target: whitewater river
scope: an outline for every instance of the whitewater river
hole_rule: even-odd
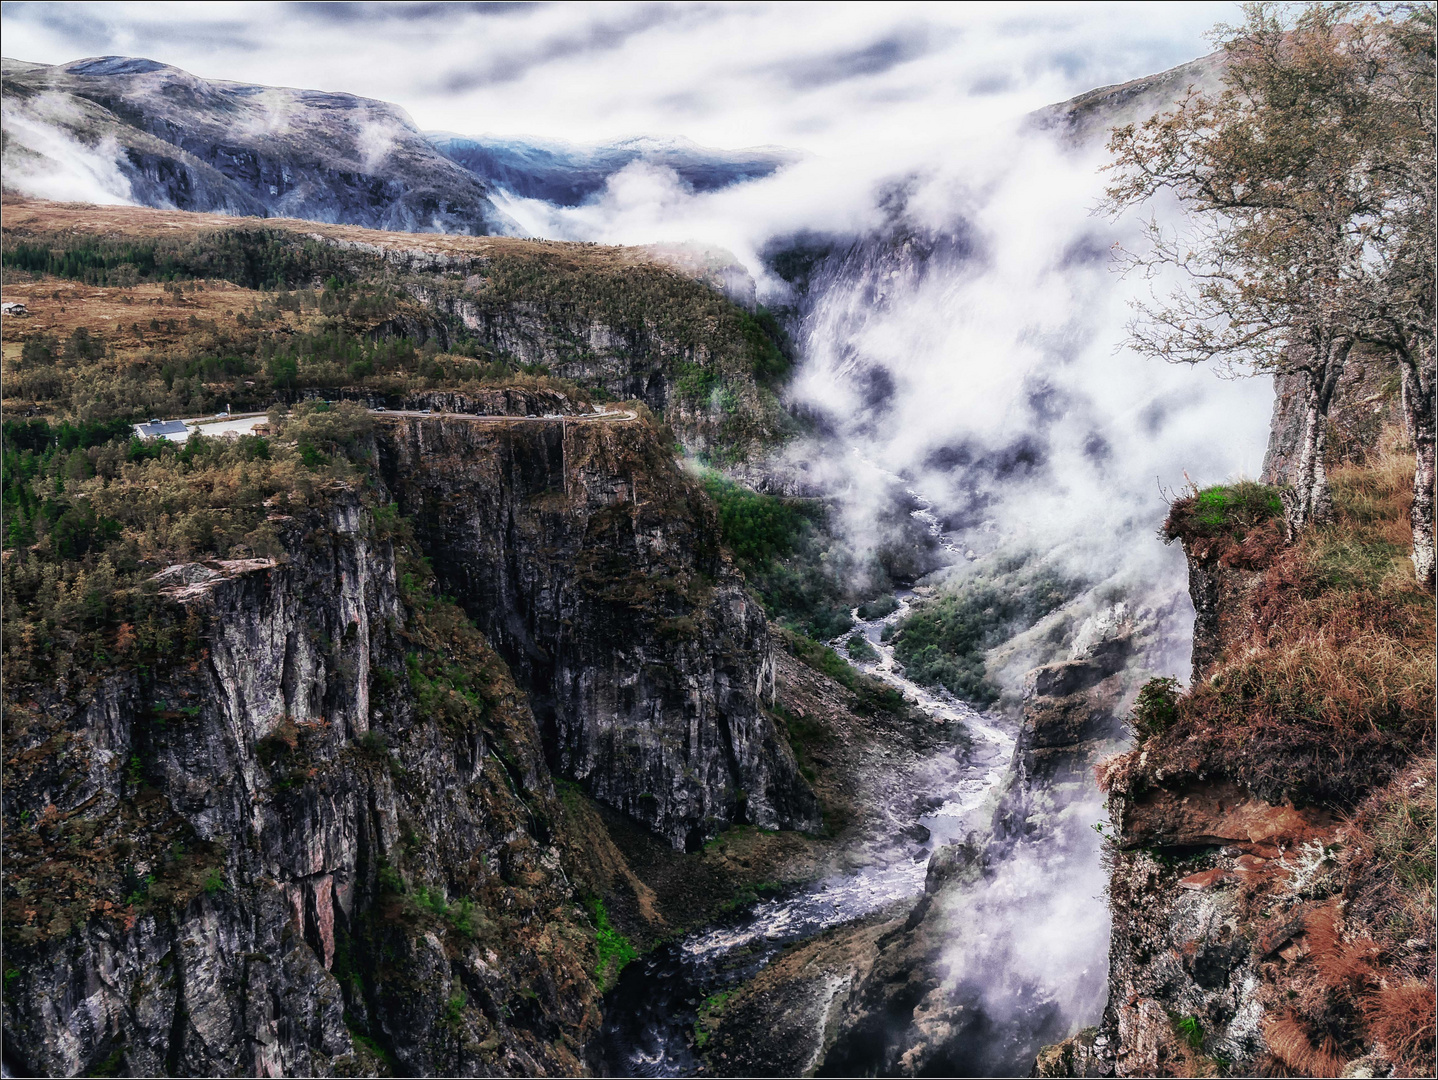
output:
[[[686,1076],[698,1067],[692,1033],[700,1005],[707,996],[749,980],[787,946],[921,894],[929,855],[935,847],[961,838],[979,824],[974,814],[1006,770],[1014,745],[1013,731],[996,718],[979,713],[946,693],[921,687],[905,679],[882,632],[907,614],[913,594],[903,589],[895,594],[896,610],[881,618],[864,621],[854,612],[856,627],[834,643],[841,651],[850,634],[861,633],[873,647],[878,657],[855,665],[898,690],[934,721],[964,727],[971,741],[965,749],[947,749],[913,770],[911,781],[890,786],[892,805],[873,808],[883,827],[856,842],[842,862],[853,869],[757,903],[729,918],[661,947],[628,966],[604,1001],[605,1026],[598,1069],[608,1076]],[[939,524],[925,505],[913,515],[943,540]],[[919,847],[903,838],[924,837]]]

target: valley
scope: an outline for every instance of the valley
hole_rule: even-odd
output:
[[[869,187],[819,157],[767,146],[716,151],[673,136],[575,142],[431,132],[379,99],[203,78],[155,60],[107,55],[55,66],[6,59],[0,410],[3,414],[3,1069],[5,1076],[1412,1076],[1433,1071],[1434,889],[1431,290],[1422,285],[1422,201],[1363,238],[1383,256],[1346,261],[1342,288],[1290,270],[1311,191],[1282,231],[1236,195],[1217,268],[1278,258],[1225,293],[1229,321],[1152,314],[1142,291],[1185,260],[1127,211],[1158,195],[1198,205],[1159,150],[1247,114],[1230,92],[1250,64],[1324,61],[1380,39],[1366,71],[1430,51],[1397,15],[1314,8],[1291,28],[1312,50],[1219,51],[1155,75],[1086,93],[963,144],[974,160],[897,162]],[[1423,186],[1375,139],[1371,163],[1395,206]],[[920,63],[901,39],[846,66]],[[520,218],[586,240],[523,238]],[[43,182],[81,162],[83,187]]]

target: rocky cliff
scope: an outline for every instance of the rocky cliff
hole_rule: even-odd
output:
[[[789,828],[817,828],[817,808],[784,742],[761,709],[762,697],[772,691],[774,661],[766,618],[717,544],[717,519],[707,497],[669,458],[668,449],[643,420],[493,425],[433,418],[386,425],[379,441],[385,479],[448,591],[458,599],[506,657],[535,704],[558,773],[581,782],[594,797],[652,827],[680,847],[694,847],[733,822]]]
[[[559,864],[548,827],[554,799],[537,727],[501,660],[455,610],[432,597],[416,553],[383,528],[356,494],[338,493],[326,507],[301,515],[271,515],[285,552],[274,558],[181,564],[152,578],[157,617],[178,627],[166,654],[50,682],[42,669],[7,665],[5,1057],[25,1074],[68,1075],[102,1068],[134,1075],[335,1075],[391,1068],[408,1072],[572,1072],[594,1018],[593,935]]]
[[[142,1075],[577,1074],[617,944],[588,867],[609,866],[634,881],[597,818],[565,809],[550,778],[555,769],[679,848],[741,821],[772,827],[817,827],[816,803],[760,701],[774,686],[767,622],[717,544],[714,510],[645,420],[390,419],[373,438],[362,409],[308,404],[297,408],[248,475],[263,466],[282,489],[265,503],[215,509],[260,515],[233,554],[173,563],[112,594],[85,570],[56,596],[47,543],[5,552],[7,642],[6,659],[5,1062],[15,1073],[71,1074],[101,1069]],[[148,474],[210,489],[250,450],[214,443],[211,466],[167,457]],[[131,528],[154,528],[134,471],[71,489],[78,498],[131,501]],[[347,451],[359,466],[302,464],[287,439],[318,438],[334,457]],[[63,606],[73,587],[93,603],[143,614],[86,616]],[[132,557],[117,547],[92,572],[131,574]],[[92,627],[85,652],[73,653],[74,627]],[[462,401],[472,414],[496,403]]]
[[[1209,489],[1175,505],[1167,527],[1187,550],[1196,620],[1193,683],[1188,689],[1150,684],[1133,712],[1138,745],[1101,766],[1113,826],[1109,896],[1113,919],[1108,1007],[1101,1025],[1041,1055],[1038,1075],[1428,1075],[1433,1070],[1433,601],[1412,578],[1406,516],[1413,455],[1382,422],[1391,406],[1371,372],[1347,375],[1347,394],[1331,418],[1330,472],[1335,521],[1283,543],[1276,493],[1263,496],[1270,517],[1241,515],[1231,489]],[[1281,385],[1267,472],[1281,478],[1293,411]]]
[[[1121,714],[1131,692],[1135,621],[1120,611],[1099,619],[1070,658],[1032,671],[1025,682],[1021,725],[1011,760],[980,825],[961,843],[940,847],[929,857],[924,891],[919,900],[821,936],[765,970],[728,1003],[706,1054],[709,1068],[720,1075],[1006,1075],[1026,1065],[1043,1042],[1067,1030],[1077,1007],[1101,999],[1102,969],[1077,970],[1057,994],[1048,967],[1072,956],[1070,942],[1059,944],[1039,961],[1026,937],[1042,928],[1055,894],[1065,887],[1096,888],[1092,825],[1100,815],[1091,774],[1093,764],[1123,744]],[[1076,908],[1064,930],[1080,937],[1088,926]]]

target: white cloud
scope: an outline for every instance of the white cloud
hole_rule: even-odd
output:
[[[121,151],[114,137],[105,136],[92,145],[81,142],[64,127],[62,113],[67,103],[59,95],[40,95],[22,103],[7,98],[3,108],[3,125],[6,137],[3,167],[5,188],[27,195],[55,200],[111,205],[134,205],[130,182],[122,175],[117,164]]]
[[[1093,87],[1158,71],[1207,50],[1202,34],[1216,21],[1236,17],[1236,4],[1009,3],[973,4],[756,4],[350,5],[112,3],[108,4],[7,4],[5,52],[21,59],[55,63],[101,54],[143,55],[213,78],[349,92],[402,103],[426,129],[544,135],[586,142],[635,134],[685,134],[706,145],[786,144],[826,154],[917,146],[994,117],[1013,116]]]

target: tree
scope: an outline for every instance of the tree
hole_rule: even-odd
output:
[[[1402,17],[1378,23],[1383,63],[1370,84],[1381,109],[1384,136],[1371,167],[1387,187],[1386,209],[1373,231],[1365,265],[1369,271],[1351,295],[1349,315],[1359,340],[1387,349],[1400,364],[1404,413],[1416,460],[1412,510],[1413,558],[1418,579],[1431,589],[1434,585],[1435,414],[1435,245],[1438,239],[1434,216],[1438,167],[1435,163],[1435,69],[1438,61],[1434,35],[1438,27],[1433,4],[1402,5]]]
[[[1405,401],[1428,497],[1415,499],[1415,562],[1421,577],[1432,574],[1432,5],[1312,4],[1293,16],[1289,5],[1247,4],[1244,26],[1225,30],[1223,86],[1217,97],[1192,91],[1171,111],[1113,131],[1107,208],[1115,213],[1168,196],[1175,205],[1167,227],[1151,216],[1143,252],[1125,254],[1129,264],[1152,275],[1177,270],[1183,283],[1165,298],[1139,303],[1129,330],[1131,345],[1143,354],[1181,363],[1218,362],[1249,373],[1282,372],[1302,375],[1306,408],[1304,436],[1286,510],[1292,533],[1327,516],[1331,508],[1323,463],[1329,406],[1351,349],[1359,342],[1383,345],[1404,365]]]

